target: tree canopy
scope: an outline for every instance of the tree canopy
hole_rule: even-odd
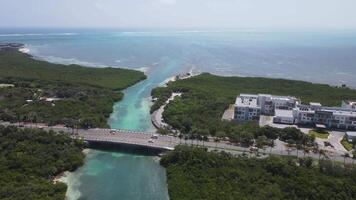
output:
[[[74,140],[64,134],[59,134],[52,132],[48,132],[38,129],[21,129],[14,127],[8,127],[0,126],[0,199],[7,200],[64,200],[66,189],[66,185],[62,183],[53,184],[53,177],[64,171],[72,171],[83,164],[84,157],[82,150],[84,143],[79,140]]]
[[[91,68],[73,65],[69,66],[54,64],[43,61],[36,60],[27,55],[13,49],[9,50],[0,50],[0,84],[12,84],[15,87],[0,87],[0,120],[15,122],[19,121],[37,123],[45,123],[50,125],[63,124],[70,126],[78,126],[83,128],[100,127],[107,127],[107,119],[112,112],[114,103],[122,99],[123,93],[117,90],[125,88],[145,78],[144,73],[132,70],[107,68]]]
[[[263,159],[239,157],[234,157],[230,154],[209,152],[203,149],[180,146],[162,158],[161,163],[167,170],[169,195],[171,200],[231,200],[235,199],[258,200],[274,199],[278,200],[283,199],[292,199],[326,200],[330,199],[351,200],[356,198],[356,172],[354,168],[345,168],[326,161],[317,165],[309,158],[298,160],[292,158],[270,157]]]

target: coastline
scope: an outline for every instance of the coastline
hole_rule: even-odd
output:
[[[79,169],[76,169],[76,170],[72,172],[68,171],[65,171],[56,176],[53,180],[53,184],[62,183],[63,183],[68,186],[65,194],[65,199],[68,200],[76,200],[80,198],[81,194],[79,190],[75,189],[76,188],[80,186],[80,184],[77,179],[79,178],[75,177],[74,176],[74,172]],[[88,148],[86,148],[82,150],[83,155],[84,153],[85,159],[92,150]],[[81,165],[79,168],[82,167]]]
[[[54,177],[53,182],[55,185],[57,182],[61,182],[67,184],[67,177],[73,172],[67,171],[65,171],[61,173]],[[82,150],[82,154],[83,153],[85,157],[90,153],[91,149],[87,148],[86,148]]]
[[[154,111],[151,115],[151,121],[154,126],[158,129],[165,128],[169,127],[169,124],[165,123],[162,115],[164,111],[166,105],[168,105],[170,101],[174,100],[175,97],[180,96],[183,94],[181,93],[174,93],[174,91],[171,95],[160,108]],[[195,73],[193,72],[194,68],[191,68],[189,72],[170,77],[163,82],[160,86],[163,87],[167,87],[167,86],[170,82],[174,82],[174,81],[187,79],[198,75],[201,73]],[[153,99],[151,95],[150,98],[153,102]]]

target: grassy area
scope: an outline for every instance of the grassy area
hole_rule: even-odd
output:
[[[355,199],[356,189],[356,172],[354,168],[350,168],[337,165],[329,161],[322,161],[316,166],[311,158],[300,159],[276,157],[269,157],[265,159],[238,157],[234,157],[226,153],[218,153],[208,152],[202,149],[180,146],[163,157],[160,162],[166,169],[169,195],[171,200],[195,200],[199,199],[210,200],[223,199],[221,200],[246,199],[262,200],[269,199],[307,199],[311,200],[328,199]]]
[[[312,135],[316,137],[316,138],[327,139],[329,136],[329,132],[325,131],[314,130],[310,130],[309,133],[309,135]]]
[[[15,77],[30,80],[62,81],[68,83],[76,83],[85,84],[93,86],[113,89],[117,90],[121,90],[126,88],[141,80],[146,78],[143,72],[125,69],[111,68],[92,68],[75,65],[68,65],[55,64],[44,61],[37,60],[26,54],[24,54],[15,50],[2,50],[0,53],[0,77]]]
[[[59,124],[64,124],[70,126],[79,126],[84,128],[95,127],[107,127],[107,119],[112,112],[114,103],[122,99],[123,93],[118,90],[128,87],[145,78],[145,76],[142,72],[131,70],[107,68],[91,68],[72,65],[68,66],[49,63],[48,62],[35,60],[26,54],[21,53],[15,50],[6,50],[0,51],[0,84],[11,84],[15,87],[0,87],[0,120],[15,122],[20,121],[24,121],[38,123],[44,123],[52,125]],[[45,101],[49,98],[56,98],[57,100],[53,102]]]
[[[341,100],[346,99],[356,99],[356,90],[345,88],[334,87],[324,84],[317,84],[301,81],[252,77],[223,77],[205,73],[198,76],[170,83],[167,87],[157,88],[151,92],[153,97],[158,99],[154,104],[151,111],[158,109],[170,96],[172,92],[183,92],[182,96],[177,98],[167,106],[163,114],[164,120],[175,128],[187,133],[193,132],[195,130],[202,130],[207,133],[214,134],[218,132],[231,132],[226,124],[228,122],[222,122],[221,118],[225,109],[234,102],[236,97],[241,93],[267,93],[277,95],[292,95],[301,98],[302,102],[306,103],[311,102],[320,102],[324,105],[331,106],[336,106],[341,104]]]
[[[352,143],[349,142],[346,137],[344,137],[341,142],[341,143],[347,151],[351,151],[353,148],[353,147]]]

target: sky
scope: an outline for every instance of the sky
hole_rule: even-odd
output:
[[[94,28],[98,27],[109,28],[325,28],[356,29],[356,0],[0,0],[0,27],[83,27]]]

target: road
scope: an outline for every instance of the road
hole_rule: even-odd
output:
[[[66,128],[62,126],[46,127],[48,126],[37,126],[45,130],[52,130],[58,132],[64,132],[69,133],[73,136],[82,138],[87,141],[92,142],[102,142],[131,145],[164,150],[173,150],[178,144],[184,144],[202,147],[205,147],[211,150],[217,150],[226,151],[236,155],[243,153],[253,153],[250,148],[243,147],[234,145],[224,141],[221,142],[190,140],[179,139],[178,137],[163,135],[159,135],[155,133],[139,132],[124,130],[116,130],[114,134],[111,129],[82,129],[74,130]],[[259,150],[260,154],[264,152],[267,154],[299,156],[300,157],[304,156],[303,150],[298,150],[284,147],[283,142],[276,141],[276,146],[273,148],[267,148],[264,150]],[[342,162],[344,161],[343,153],[336,151],[327,151],[326,156],[332,160]],[[311,152],[305,155],[319,160],[319,154]],[[27,125],[28,128],[36,128],[32,125]],[[347,159],[346,162],[352,162],[352,159]],[[152,139],[152,136],[157,136],[157,139]],[[4,125],[10,125],[8,122],[7,124],[1,123]]]

